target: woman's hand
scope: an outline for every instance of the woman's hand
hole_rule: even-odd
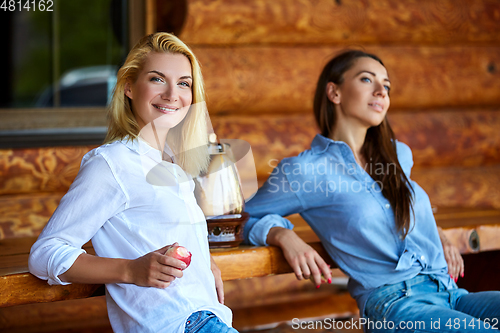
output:
[[[322,276],[326,282],[331,283],[331,272],[330,267],[316,251],[299,237],[294,231],[279,227],[270,228],[267,239],[267,244],[279,246],[282,250],[287,261],[293,269],[298,280],[308,279],[312,276],[312,281],[318,289],[322,281]]]
[[[217,265],[216,264],[212,256],[210,256],[211,260],[211,269],[215,279],[215,285],[219,303],[224,304],[224,295],[223,282],[221,276],[221,272]]]
[[[445,235],[441,227],[438,227],[438,231],[443,248],[445,259],[448,265],[448,273],[450,274],[451,278],[457,281],[459,276],[462,277],[464,276],[464,262],[462,257],[457,247],[452,244]]]
[[[182,270],[186,268],[186,265],[183,261],[164,255],[168,248],[174,245],[169,245],[157,250],[149,253],[139,258],[130,261],[127,268],[127,278],[128,282],[141,286],[148,287],[165,288],[169,286],[172,281],[183,276]]]

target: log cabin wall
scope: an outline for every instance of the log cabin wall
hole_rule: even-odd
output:
[[[319,73],[325,63],[336,53],[345,48],[361,48],[379,55],[387,66],[392,83],[391,107],[389,118],[398,138],[413,149],[415,165],[411,176],[428,192],[433,204],[439,207],[500,207],[500,10],[500,3],[496,0],[461,0],[417,1],[379,0],[375,1],[333,0],[270,0],[180,0],[172,1],[148,0],[148,30],[174,31],[194,49],[202,64],[212,122],[219,137],[244,139],[251,144],[257,166],[259,180],[263,182],[279,159],[297,154],[308,147],[317,130],[312,115],[312,96]],[[0,238],[38,235],[78,172],[82,157],[92,146],[0,150]]]
[[[496,0],[327,0],[211,0],[147,0],[149,17],[146,24],[150,30],[175,32],[194,49],[201,62],[206,83],[211,120],[219,137],[244,139],[251,144],[257,166],[259,180],[264,181],[277,161],[307,149],[317,130],[312,115],[312,96],[322,66],[336,53],[345,48],[361,48],[379,55],[387,66],[392,83],[391,107],[389,117],[398,138],[413,149],[415,165],[412,176],[428,193],[434,205],[439,207],[454,206],[500,208],[500,13],[500,2]],[[0,239],[38,235],[78,172],[82,156],[93,147],[68,147],[0,150]],[[318,291],[311,292],[312,284],[296,282],[292,275],[226,282],[226,302],[233,310],[300,299],[318,299]],[[66,306],[79,314],[86,310],[107,325],[104,300],[95,298]],[[52,304],[39,306],[43,315],[36,316],[20,309],[11,309],[20,313],[19,322],[26,322],[24,313],[29,313],[35,327],[42,318],[58,315],[61,308],[51,308]],[[332,292],[322,287],[321,292]],[[490,269],[491,259],[486,261]]]
[[[156,4],[156,30],[174,32],[193,48],[201,63],[206,85],[209,112],[216,132],[223,138],[239,138],[250,142],[256,161],[259,181],[265,180],[277,160],[297,154],[308,147],[317,130],[312,114],[313,93],[321,69],[333,55],[346,48],[364,49],[381,57],[387,67],[392,83],[389,119],[398,139],[408,144],[413,150],[415,166],[411,175],[428,193],[434,206],[500,207],[500,32],[500,3],[496,0],[405,0],[317,0],[313,1],[293,0],[193,0],[169,2],[158,0]]]

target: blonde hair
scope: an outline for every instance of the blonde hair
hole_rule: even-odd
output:
[[[133,140],[137,139],[140,131],[140,127],[133,113],[130,100],[125,94],[125,86],[127,82],[135,82],[144,65],[148,56],[151,52],[182,54],[187,57],[191,64],[193,81],[192,86],[193,99],[191,107],[183,121],[169,131],[167,138],[167,143],[174,153],[176,163],[192,176],[196,176],[207,168],[209,156],[206,146],[208,142],[207,127],[207,114],[202,106],[205,101],[205,95],[203,79],[199,63],[193,52],[177,37],[168,33],[160,32],[143,37],[130,51],[122,67],[118,70],[116,86],[108,110],[108,130],[105,142],[108,143],[126,138]]]

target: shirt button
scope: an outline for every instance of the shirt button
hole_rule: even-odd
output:
[[[376,185],[375,187],[375,183],[373,183],[371,187],[373,188],[371,189],[375,189]]]
[[[387,209],[391,208],[390,207],[390,204],[386,204],[385,207]]]
[[[425,256],[422,255],[420,258],[421,260],[425,260]]]

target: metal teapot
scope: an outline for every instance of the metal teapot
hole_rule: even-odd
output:
[[[209,142],[208,147],[210,155],[210,162],[206,172],[195,178],[195,197],[204,214],[207,219],[226,215],[237,216],[243,212],[245,202],[241,186],[240,178],[235,164],[236,162],[230,145],[226,143],[218,143],[216,135],[213,133],[209,135]]]

